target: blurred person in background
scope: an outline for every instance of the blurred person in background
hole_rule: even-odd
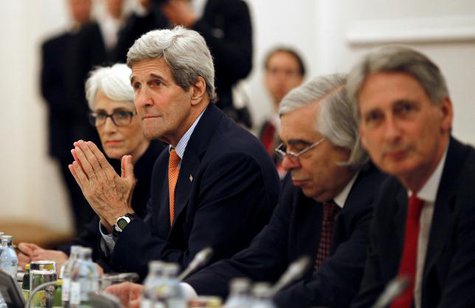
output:
[[[98,131],[102,146],[108,158],[119,162],[124,155],[131,155],[135,166],[134,171],[136,183],[132,198],[133,209],[138,216],[144,218],[146,211],[146,203],[149,197],[151,176],[154,162],[164,147],[162,143],[156,140],[150,141],[145,137],[141,123],[134,106],[134,93],[129,81],[131,70],[124,64],[116,64],[110,67],[99,67],[92,71],[86,83],[86,92],[88,104],[91,111],[90,116],[91,123]],[[99,217],[95,216],[87,225],[85,230],[73,241],[57,250],[46,250],[32,243],[19,243],[20,252],[19,257],[20,265],[39,260],[53,260],[60,264],[67,260],[71,244],[93,248],[93,260],[97,262],[107,271],[107,264],[101,261],[99,252],[101,241],[101,236],[98,228],[100,224]]]
[[[84,85],[90,71],[97,66],[108,66],[118,61],[114,58],[116,45],[119,38],[119,33],[124,21],[124,0],[102,0],[94,3],[98,5],[103,5],[103,13],[96,20],[92,20],[81,28],[77,35],[73,49],[73,54],[70,66],[73,84],[72,87],[74,104],[83,107],[78,111],[78,115],[90,130],[87,135],[75,139],[87,139],[99,143],[99,138],[95,129],[88,125],[88,103],[85,98],[85,92]]]
[[[165,28],[169,25],[168,21],[161,11],[158,5],[154,5],[154,0],[136,0],[134,3],[131,14],[127,17],[122,28],[119,33],[119,37],[116,45],[114,58],[116,62],[126,62],[128,50],[139,37],[152,30]]]
[[[159,5],[162,12],[168,20],[170,27],[180,25],[198,32],[204,37],[213,57],[216,75],[216,82],[217,100],[216,105],[237,122],[240,122],[239,113],[233,104],[232,89],[238,81],[247,77],[252,70],[253,58],[253,32],[249,8],[245,1],[239,0],[152,0],[155,4]]]
[[[49,152],[50,156],[58,161],[61,169],[62,178],[66,186],[76,234],[80,232],[93,215],[92,211],[69,171],[68,166],[70,162],[70,148],[72,143],[79,138],[90,138],[92,129],[87,122],[86,114],[87,106],[82,101],[78,101],[74,95],[74,71],[73,66],[74,50],[79,33],[84,25],[90,22],[92,4],[91,0],[66,0],[71,18],[71,24],[68,30],[45,41],[41,48],[41,74],[40,79],[41,93],[48,107],[48,122]]]
[[[302,84],[306,73],[306,69],[302,58],[297,51],[289,47],[277,47],[268,52],[264,60],[264,84],[272,100],[272,115],[263,122],[259,131],[259,138],[268,152],[275,162],[279,175],[281,179],[285,176],[286,172],[281,166],[281,162],[276,155],[274,150],[280,142],[279,136],[280,118],[278,114],[279,105],[284,96],[292,89]]]

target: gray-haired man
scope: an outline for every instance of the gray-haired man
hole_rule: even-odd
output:
[[[101,218],[103,233],[113,232],[113,236],[103,234],[110,265],[115,271],[136,271],[144,278],[149,260],[161,260],[178,263],[183,267],[187,265],[198,251],[207,246],[214,247],[214,260],[229,257],[249,244],[251,240],[267,222],[277,201],[279,182],[273,163],[258,140],[249,133],[238,126],[211,103],[215,97],[213,61],[203,37],[194,31],[178,27],[171,30],[155,30],[144,35],[129,49],[127,61],[132,70],[131,82],[135,92],[135,103],[138,114],[141,118],[145,135],[149,138],[157,138],[169,144],[169,149],[159,156],[154,166],[148,212],[145,221],[135,217],[129,199],[134,184],[133,167],[129,156],[124,156],[122,163],[122,176],[115,174],[95,145],[89,142],[78,141],[73,152],[75,160],[71,166],[71,170],[92,207]]]

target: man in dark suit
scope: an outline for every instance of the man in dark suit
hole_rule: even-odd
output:
[[[132,69],[131,83],[135,91],[135,102],[137,111],[142,120],[145,135],[150,139],[157,138],[170,145],[169,150],[163,152],[157,160],[154,167],[148,213],[144,220],[134,217],[129,198],[134,184],[132,164],[128,155],[122,159],[122,176],[118,176],[106,162],[103,155],[93,143],[81,141],[77,142],[73,151],[75,160],[71,166],[71,170],[90,204],[101,219],[110,264],[115,271],[136,271],[144,278],[149,260],[161,260],[178,263],[183,267],[187,266],[197,252],[208,245],[214,248],[214,260],[229,257],[249,244],[251,240],[267,222],[277,201],[279,182],[273,163],[258,140],[227,117],[211,103],[215,97],[213,62],[205,41],[196,31],[177,27],[172,30],[158,30],[150,32],[143,36],[133,45],[128,54],[128,64]],[[105,234],[114,230],[113,235]]]
[[[58,35],[48,39],[43,44],[41,50],[42,61],[40,86],[42,95],[48,107],[48,114],[49,152],[50,156],[58,160],[60,165],[63,179],[66,185],[71,205],[76,232],[81,231],[84,226],[91,218],[93,214],[76,183],[69,171],[68,166],[70,162],[70,147],[73,142],[81,138],[89,138],[89,132],[95,130],[88,124],[86,114],[87,104],[78,104],[73,89],[74,79],[72,66],[75,42],[81,27],[89,21],[92,4],[90,0],[68,0],[68,5],[73,23],[71,29]]]
[[[349,94],[356,100],[354,106],[359,116],[361,139],[375,164],[383,170],[394,176],[384,183],[376,204],[370,239],[370,249],[360,293],[355,302],[354,307],[368,307],[372,305],[388,283],[397,276],[408,281],[408,285],[402,294],[394,299],[387,298],[393,307],[475,307],[475,271],[473,267],[475,263],[475,192],[475,150],[451,137],[453,110],[444,78],[437,65],[420,52],[404,47],[388,46],[369,53],[353,68],[348,81]]]
[[[253,44],[252,39],[252,27],[249,9],[245,1],[239,0],[212,0],[202,1],[176,0],[172,1],[152,0],[152,2],[164,3],[160,9],[172,25],[181,25],[198,32],[204,37],[214,59],[216,76],[217,106],[233,117],[238,120],[233,108],[232,88],[238,81],[247,77],[252,69]]]
[[[129,49],[139,37],[148,32],[156,29],[160,29],[168,27],[168,22],[159,9],[152,5],[152,0],[141,0],[136,3],[135,8],[126,19],[123,26],[119,32],[117,44],[114,52],[113,59],[117,62],[126,62],[127,58],[127,53]]]
[[[278,307],[302,307],[315,306],[346,307],[358,290],[363,271],[368,240],[367,235],[375,191],[385,177],[373,167],[367,164],[367,156],[358,142],[356,122],[352,114],[352,106],[343,89],[345,78],[340,75],[330,75],[317,78],[291,91],[280,104],[281,128],[280,135],[285,147],[278,147],[284,158],[282,164],[290,173],[284,184],[279,203],[269,223],[252,242],[250,247],[238,253],[230,259],[219,262],[193,275],[185,281],[200,295],[212,294],[227,297],[229,280],[236,277],[247,277],[255,281],[266,281],[275,283],[291,262],[304,255],[311,256],[312,268],[304,277],[278,293],[274,299]],[[325,219],[327,208],[333,208],[337,213],[334,218]],[[331,240],[325,240],[325,231],[329,231]],[[325,245],[330,245],[327,255],[323,254]]]

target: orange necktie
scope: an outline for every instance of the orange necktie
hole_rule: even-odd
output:
[[[172,148],[170,152],[169,159],[168,177],[169,195],[169,203],[170,221],[170,225],[172,225],[174,220],[174,214],[175,206],[174,208],[175,193],[175,189],[178,177],[179,171],[178,164],[179,166],[180,158],[175,151],[176,150]]]

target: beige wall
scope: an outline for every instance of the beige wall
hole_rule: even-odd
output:
[[[473,74],[475,70],[475,29],[471,20],[475,21],[475,2],[463,0],[436,1],[432,0],[364,0],[354,1],[332,0],[300,0],[289,2],[285,0],[248,0],[254,17],[255,35],[255,69],[246,84],[249,93],[256,122],[261,121],[270,109],[267,95],[262,89],[262,58],[265,52],[276,43],[295,44],[302,52],[309,67],[309,76],[323,73],[346,72],[357,57],[387,37],[392,37],[391,42],[411,41],[413,46],[427,53],[439,63],[447,78],[455,107],[455,119],[454,134],[462,140],[475,144],[475,135],[471,123],[475,117]],[[17,0],[13,1],[0,1],[0,19],[1,33],[0,64],[3,70],[0,79],[1,120],[0,125],[0,194],[1,202],[0,219],[31,218],[64,230],[69,228],[69,214],[57,167],[46,155],[45,109],[38,90],[39,43],[48,35],[60,29],[67,23],[64,7],[64,0]]]

